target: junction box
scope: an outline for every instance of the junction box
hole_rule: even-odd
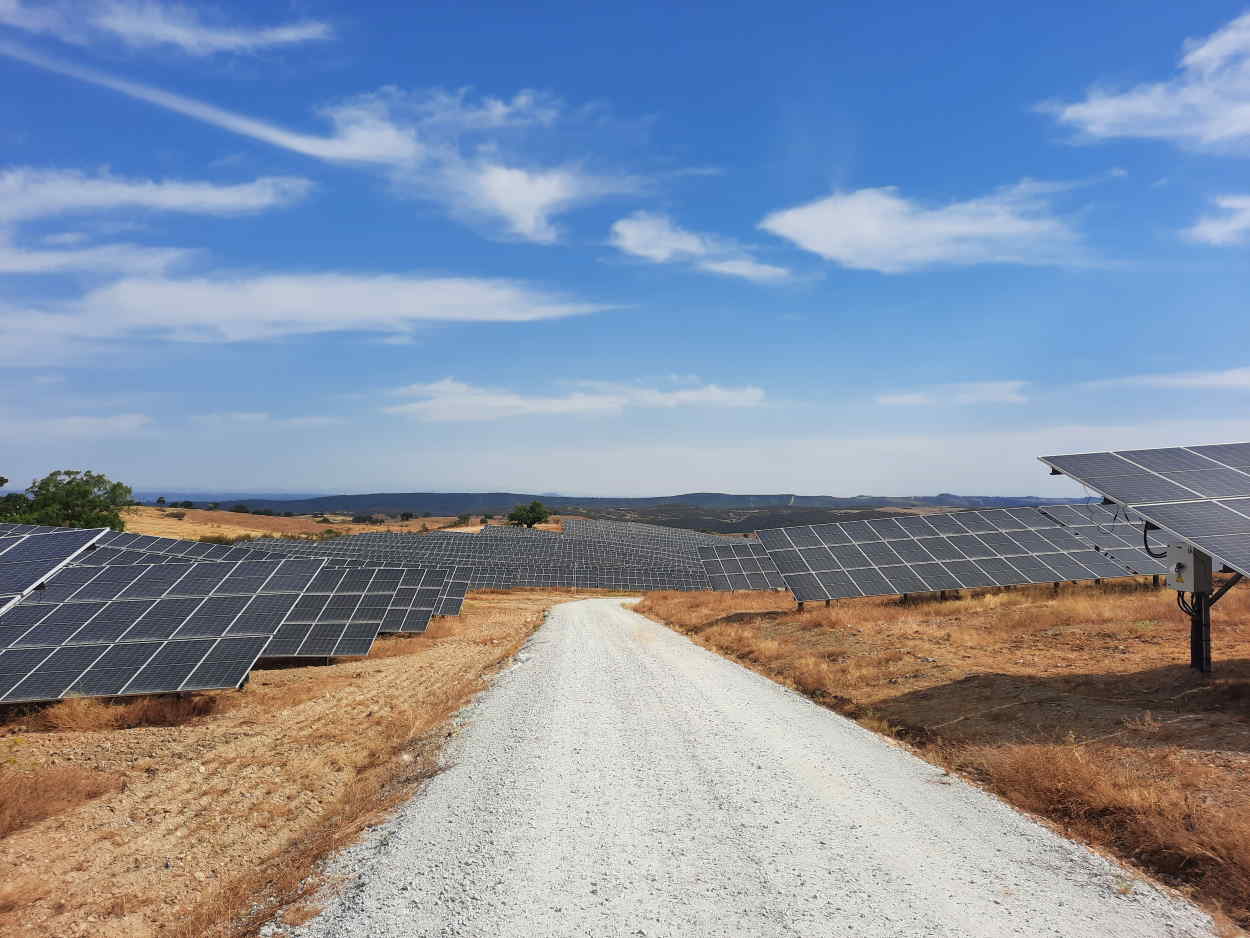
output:
[[[1208,593],[1213,589],[1212,570],[1212,562],[1210,556],[1188,545],[1169,545],[1167,549],[1167,587],[1182,592],[1193,592]]]

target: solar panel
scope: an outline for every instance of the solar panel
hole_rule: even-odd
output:
[[[1147,521],[1206,553],[1243,575],[1250,575],[1250,443],[1226,444],[1103,452],[1040,457],[1044,463],[1122,506],[1115,515],[1120,523]]]
[[[1074,529],[1034,508],[996,509],[856,522],[798,526],[760,531],[757,536],[798,601],[939,591],[945,590],[1122,577],[1156,570],[1140,568],[1128,545],[1114,555],[1103,553]]]
[[[400,570],[327,570],[322,559],[284,559],[259,561],[218,561],[66,568],[42,587],[0,615],[0,702],[58,699],[67,696],[110,696],[239,687],[258,658],[364,655],[369,651],[404,575]]]
[[[6,534],[0,535],[0,612],[13,604],[58,570],[70,563],[104,535],[108,529],[46,529],[41,526],[12,525]]]
[[[762,543],[754,538],[735,542],[724,542],[717,546],[700,546],[697,550],[712,590],[720,591],[780,589],[785,587],[785,582]]]

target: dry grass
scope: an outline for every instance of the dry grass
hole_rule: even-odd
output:
[[[120,776],[72,766],[54,765],[23,768],[19,756],[10,756],[11,764],[0,768],[0,838],[76,807],[84,802],[121,789],[124,784]]]
[[[111,700],[92,698],[69,699],[59,702],[33,715],[26,722],[40,728],[76,731],[96,731],[133,728],[145,726],[178,726],[222,710],[227,697],[211,695],[178,696],[174,695],[151,695]]]
[[[1022,808],[1049,819],[1073,835],[1115,853],[1242,923],[1250,924],[1250,603],[1250,587],[1233,589],[1215,609],[1216,675],[1207,679],[1188,669],[1188,620],[1176,610],[1173,593],[1126,582],[1096,586],[1035,587],[968,595],[955,601],[900,604],[894,599],[864,599],[796,611],[789,595],[762,593],[655,593],[636,609],[880,732],[906,739],[922,755],[968,775]]]
[[[219,510],[195,509],[180,509],[175,512],[151,506],[135,506],[124,510],[123,517],[128,532],[192,540],[207,536],[237,537],[243,535],[262,537],[281,536],[319,536],[328,526],[342,534],[384,531],[420,532],[424,528],[431,531],[455,521],[453,517],[416,518],[407,522],[398,521],[379,525],[350,523],[350,516],[330,515],[332,525],[315,521],[316,516],[306,515],[288,518]],[[183,514],[181,518],[173,517],[177,513]]]
[[[10,751],[34,788],[68,793],[58,805],[44,797],[45,813],[0,839],[0,868],[7,871],[0,893],[0,934],[17,938],[156,938],[237,938],[280,914],[291,924],[310,913],[311,892],[320,884],[312,873],[319,858],[351,841],[437,771],[439,752],[449,733],[447,718],[483,685],[484,676],[507,659],[541,621],[547,607],[578,595],[520,591],[504,594],[470,594],[460,617],[436,619],[425,635],[381,640],[372,656],[319,667],[258,669],[244,691],[123,701],[68,701],[53,707],[14,709],[0,725],[0,759]],[[48,781],[26,765],[95,782],[99,790]],[[0,787],[19,790],[8,775],[0,774]]]

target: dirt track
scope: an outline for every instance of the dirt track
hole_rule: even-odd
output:
[[[299,933],[314,938],[412,935],[671,935],[1040,936],[1115,935],[1119,938],[1209,935],[1206,915],[849,721],[605,599],[560,605],[503,677],[466,713],[467,729],[450,752],[453,764],[395,818],[340,858],[334,869],[350,878],[344,894]]]

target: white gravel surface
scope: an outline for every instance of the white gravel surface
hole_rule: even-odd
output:
[[[395,817],[334,861],[332,872],[349,876],[348,883],[298,935],[313,938],[428,936],[890,936],[1114,936],[1120,938],[1211,935],[1211,921],[1195,909],[851,722],[626,609],[621,600],[595,599],[557,606],[511,667],[461,715],[464,727],[447,752],[449,767]]]

